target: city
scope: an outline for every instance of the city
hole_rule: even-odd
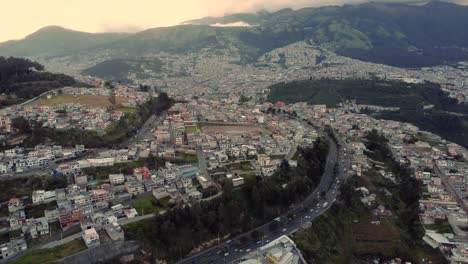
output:
[[[0,121],[0,263],[365,263],[468,263],[468,156],[466,128],[468,112],[468,59],[445,64],[437,63],[420,67],[400,67],[387,63],[346,56],[329,44],[320,43],[320,37],[279,44],[246,63],[242,47],[229,44],[217,50],[208,46],[189,52],[141,49],[136,57],[122,57],[128,65],[112,66],[121,50],[105,45],[59,54],[40,53],[13,59],[3,53],[0,45],[1,98]],[[376,100],[365,89],[386,87]],[[286,89],[299,85],[310,90],[292,94]],[[103,62],[107,73],[103,75],[95,68]],[[204,29],[203,20],[194,25]],[[349,90],[339,89],[338,85],[349,86]]]

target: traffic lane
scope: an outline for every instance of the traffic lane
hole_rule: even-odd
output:
[[[206,260],[214,261],[223,260],[224,262],[224,258],[228,258],[234,261],[238,258],[240,258],[247,254],[246,250],[253,251],[266,244],[274,240],[283,235],[289,235],[293,231],[301,228],[304,224],[313,220],[319,216],[331,207],[331,204],[329,204],[325,207],[321,206],[324,201],[321,201],[315,205],[317,210],[312,211],[314,213],[307,212],[297,215],[294,220],[290,221],[286,227],[279,231],[273,231],[267,232],[263,238],[263,242],[261,241],[251,241],[250,243],[237,245],[239,244],[232,242],[224,247],[218,247],[214,250],[209,252],[204,255],[199,257],[197,260],[201,261]],[[337,197],[336,196],[332,196],[329,201]],[[225,253],[228,253],[228,256],[224,256]],[[257,230],[260,231],[267,231],[265,230]]]
[[[335,165],[338,159],[337,147],[334,142],[330,141],[332,143],[330,146],[329,155],[327,155],[327,161],[324,172],[323,176],[319,185],[314,192],[307,197],[298,207],[288,211],[280,216],[283,217],[296,210],[301,209],[301,205],[303,207],[304,203],[309,203],[315,199],[315,195],[319,194],[324,191],[328,190],[327,186],[329,186],[330,182],[333,181],[335,175],[333,171]],[[206,256],[205,254],[211,254],[212,250],[208,249],[207,251],[199,253],[193,256],[179,262],[177,263],[190,263],[197,259],[201,257]],[[249,234],[255,230],[260,231],[269,225],[273,221],[271,221],[259,227],[236,237],[232,240],[237,242],[239,238]],[[290,228],[298,228],[297,224]],[[223,246],[227,245],[224,242]]]
[[[274,240],[284,235],[288,235],[292,232],[301,228],[304,223],[308,222],[313,220],[324,212],[329,209],[330,205],[318,212],[311,214],[306,214],[299,216],[293,221],[289,225],[288,227],[278,232],[273,232],[265,235],[263,239],[264,241],[263,243],[253,242],[240,246],[241,247],[230,248],[226,251],[218,253],[214,255],[210,254],[206,256],[200,258],[200,263],[220,263],[220,261],[233,262],[243,257],[247,254],[252,252]],[[227,257],[224,253],[228,253]],[[306,218],[307,215],[311,218]]]

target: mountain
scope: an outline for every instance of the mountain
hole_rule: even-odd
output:
[[[368,3],[357,5],[331,6],[295,10],[285,9],[275,12],[260,12],[253,14],[235,14],[223,17],[189,21],[184,25],[146,30],[135,34],[94,34],[72,31],[54,27],[41,30],[22,40],[4,43],[0,47],[0,55],[34,56],[39,55],[78,55],[85,54],[92,58],[106,53],[105,60],[120,58],[134,58],[157,54],[161,52],[178,54],[193,53],[204,51],[226,53],[240,58],[240,62],[247,63],[256,61],[260,56],[272,50],[300,41],[310,41],[339,54],[366,61],[401,67],[420,67],[451,63],[457,61],[468,60],[468,36],[464,27],[468,24],[468,7],[444,2],[430,2],[423,5],[413,5],[398,3]],[[252,26],[246,27],[213,27],[212,24],[228,24],[237,22],[245,22]]]
[[[6,58],[0,56],[0,94],[3,94],[0,98],[0,107],[7,106],[23,102],[27,100],[35,97],[45,92],[55,89],[79,84],[72,77],[62,74],[55,74],[44,71],[44,66],[36,62],[25,59],[12,57]]]
[[[162,63],[159,59],[153,58],[150,60],[142,58],[136,59],[113,59],[104,61],[92,67],[86,69],[82,71],[82,74],[85,75],[97,76],[109,80],[123,80],[127,81],[127,77],[133,73],[138,79],[143,79],[151,77],[148,73],[157,73],[161,71]]]
[[[75,31],[56,26],[50,26],[41,29],[21,40],[13,40],[0,44],[0,56],[22,56],[26,57],[43,55],[50,56],[55,56],[67,54],[99,45],[111,42],[129,35],[125,33],[101,33],[97,34]]]

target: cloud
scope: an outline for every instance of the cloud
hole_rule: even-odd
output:
[[[218,6],[221,10],[215,15],[220,15],[244,12],[253,12],[261,10],[275,11],[284,8],[291,8],[296,9],[306,7],[316,7],[330,5],[356,4],[370,2],[369,0],[226,0],[221,2]],[[374,2],[397,2],[404,3],[425,2],[422,0],[371,0]],[[468,0],[444,0],[447,2],[457,3],[459,4],[468,5]]]
[[[176,25],[185,21],[211,16],[219,16],[241,12],[253,12],[261,10],[275,11],[282,8],[290,7],[295,9],[310,6],[314,7],[328,5],[352,4],[365,2],[367,0],[169,0],[50,0],[17,0],[13,1],[3,0],[1,5],[2,15],[0,15],[0,42],[11,39],[19,39],[45,26],[56,25],[75,30],[90,32],[133,32],[156,27]],[[459,3],[468,5],[468,0],[446,0]],[[405,2],[419,0],[391,0]],[[385,0],[372,0],[381,2]],[[12,25],[11,21],[16,21]]]
[[[133,24],[124,24],[109,22],[107,22],[101,26],[101,32],[113,32],[128,33],[132,33],[141,31],[145,29],[146,28],[141,25]]]

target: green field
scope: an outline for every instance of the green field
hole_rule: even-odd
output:
[[[234,163],[227,165],[228,169],[233,170],[241,170],[245,172],[250,171],[253,169],[253,168],[250,162],[241,162],[239,163]]]
[[[256,183],[256,177],[255,173],[251,172],[247,172],[249,173],[243,173],[239,175],[243,178],[244,178],[244,180],[245,184],[250,185],[252,185]]]
[[[137,112],[138,108],[134,107],[127,107],[122,106],[115,108],[114,111],[120,111],[126,113],[133,113]]]
[[[43,264],[50,263],[56,263],[56,261],[63,258],[77,253],[86,250],[86,246],[84,244],[81,240],[75,240],[69,243],[50,249],[45,249],[35,250],[25,255],[20,257],[13,263],[16,264],[34,264],[39,263]]]
[[[198,127],[196,126],[186,126],[185,129],[186,133],[189,134],[194,134],[198,132]]]
[[[169,198],[165,198],[160,201],[160,205],[156,207],[155,203],[157,202],[155,197],[152,195],[145,198],[137,199],[132,202],[132,207],[135,208],[140,215],[149,214],[158,214],[163,211],[167,209],[169,207],[168,202],[169,202]]]

